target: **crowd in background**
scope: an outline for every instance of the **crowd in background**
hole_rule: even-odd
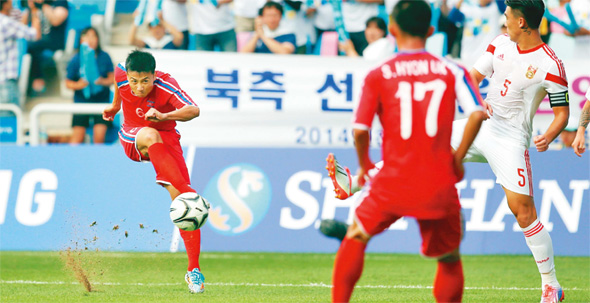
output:
[[[386,58],[395,52],[394,39],[388,32],[388,15],[397,0],[358,0],[341,2],[342,19],[335,18],[332,0],[162,0],[160,11],[152,7],[152,13],[144,14],[139,22],[140,8],[134,13],[135,19],[128,32],[128,43],[139,48],[258,53],[323,55],[322,37],[338,30],[337,23],[342,22],[347,33],[346,39],[340,38],[335,48],[340,55],[354,57],[363,56],[370,60],[378,60]],[[30,74],[30,96],[42,95],[45,90],[42,61],[52,59],[42,54],[47,50],[54,52],[64,48],[66,37],[66,26],[70,13],[67,0],[21,0],[21,11],[11,5],[14,0],[0,0],[2,6],[0,16],[0,101],[19,105],[16,86],[20,38],[28,41],[26,51],[32,58]],[[490,41],[504,30],[504,2],[499,0],[430,0],[437,19],[433,23],[439,33],[444,33],[447,48],[441,54],[459,58],[468,69],[485,50]],[[108,90],[112,80],[112,61],[108,54],[101,49],[99,33],[96,29],[85,28],[80,35],[79,42],[89,48],[95,59],[88,61],[80,52],[69,60],[64,79],[67,88],[73,90],[75,102],[109,102]],[[548,0],[550,15],[564,22],[544,22],[540,30],[547,43],[553,34],[575,40],[577,50],[577,54],[590,54],[590,0]],[[94,142],[99,143],[104,139],[104,132],[107,126],[99,117],[74,116],[72,143],[83,142],[85,129],[94,125]],[[97,74],[96,81],[88,83],[80,70]],[[565,5],[571,6],[575,22],[571,21]],[[147,35],[138,35],[140,27],[147,27]],[[97,66],[90,69],[84,66],[84,61]],[[576,23],[574,30],[567,26]]]

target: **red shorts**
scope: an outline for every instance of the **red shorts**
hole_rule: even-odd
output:
[[[446,255],[459,247],[461,240],[462,232],[461,223],[460,204],[456,195],[434,195],[433,199],[436,199],[436,203],[445,203],[444,199],[448,199],[449,210],[442,216],[438,218],[422,218],[413,213],[405,213],[400,205],[404,203],[411,203],[415,204],[419,199],[404,198],[400,195],[377,195],[369,188],[364,198],[355,211],[355,219],[365,233],[372,236],[376,235],[386,230],[392,224],[403,216],[409,216],[416,217],[419,225],[423,242],[422,243],[421,252],[424,256],[436,258]]]
[[[158,130],[164,144],[176,162],[183,176],[189,185],[190,184],[190,180],[183,153],[180,143],[180,134],[175,130],[166,131]],[[146,162],[150,161],[149,157],[142,155],[139,151],[136,145],[136,137],[143,127],[136,127],[122,126],[119,132],[120,141],[124,149],[125,153],[131,160],[139,162]],[[169,185],[171,183],[159,174],[157,174],[156,179],[157,183]]]

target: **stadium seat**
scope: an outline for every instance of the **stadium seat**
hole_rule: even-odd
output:
[[[253,32],[239,32],[236,34],[237,44],[237,51],[239,52],[245,44],[249,41],[252,36]]]
[[[319,46],[320,44],[320,49],[319,54],[322,56],[338,56],[338,36],[337,32],[333,31],[327,31],[322,34],[321,38],[318,42]]]

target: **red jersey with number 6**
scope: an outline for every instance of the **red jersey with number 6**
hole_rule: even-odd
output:
[[[153,88],[149,95],[143,98],[136,97],[129,86],[125,68],[123,63],[119,63],[115,69],[115,77],[122,102],[122,106],[124,118],[123,126],[136,127],[148,126],[160,130],[173,130],[176,125],[175,121],[152,122],[145,120],[145,114],[151,107],[163,113],[170,112],[188,105],[196,105],[193,101],[179,86],[175,79],[168,74],[160,71],[155,72],[155,79]]]
[[[391,188],[415,191],[421,191],[436,187],[452,185],[457,181],[454,171],[450,140],[457,100],[464,112],[468,115],[475,110],[481,110],[480,103],[481,98],[466,70],[452,61],[436,56],[424,51],[416,52],[401,52],[368,74],[365,80],[359,105],[354,114],[354,128],[368,130],[371,126],[376,113],[383,127],[383,155],[384,165],[377,177],[389,177]]]

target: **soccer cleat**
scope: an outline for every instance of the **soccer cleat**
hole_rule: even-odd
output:
[[[349,226],[345,223],[336,220],[328,219],[322,219],[320,226],[320,232],[328,237],[339,239],[341,241],[343,240],[347,232]]]
[[[561,287],[557,288],[547,284],[547,285],[544,286],[542,295],[540,303],[557,303],[563,301],[565,296],[563,291]]]
[[[350,172],[347,167],[343,167],[339,164],[334,155],[331,152],[326,159],[327,163],[326,169],[328,170],[328,174],[332,181],[335,189],[336,197],[341,200],[345,200],[352,195],[352,190],[351,185],[352,181]]]
[[[198,268],[196,268],[191,271],[188,271],[186,275],[185,276],[185,280],[188,284],[189,291],[192,293],[203,293],[204,291],[204,281],[205,279],[203,275]]]

